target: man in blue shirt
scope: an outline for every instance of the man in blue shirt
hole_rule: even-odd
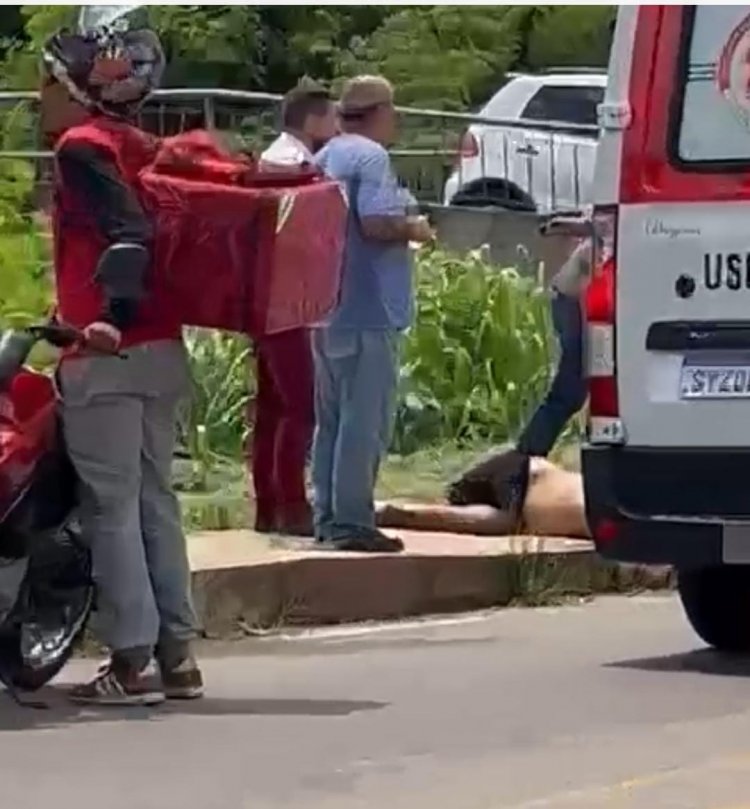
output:
[[[312,333],[316,387],[316,428],[313,452],[313,482],[315,498],[315,527],[317,539],[343,551],[396,552],[404,548],[400,540],[382,535],[375,527],[374,490],[380,461],[389,443],[398,377],[399,335],[410,325],[413,312],[412,265],[409,243],[429,241],[433,234],[425,218],[408,214],[412,198],[398,186],[386,148],[395,138],[396,116],[391,85],[381,77],[362,76],[347,82],[340,101],[341,133],[316,155],[316,162],[325,173],[343,183],[348,195],[350,210],[340,304],[328,323]]]

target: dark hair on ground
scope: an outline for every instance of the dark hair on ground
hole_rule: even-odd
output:
[[[309,115],[318,116],[326,115],[331,100],[331,96],[328,90],[316,82],[308,80],[303,80],[284,96],[281,109],[282,123],[285,128],[302,129]]]
[[[446,494],[449,504],[460,506],[480,504],[490,506],[510,513],[518,523],[523,517],[523,508],[530,481],[530,458],[513,447],[504,447],[490,453],[476,462],[456,480],[449,484]]]

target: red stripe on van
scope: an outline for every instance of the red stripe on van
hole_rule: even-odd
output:
[[[707,173],[680,169],[669,162],[668,144],[672,100],[677,90],[679,52],[685,6],[641,6],[638,11],[629,89],[629,101],[632,112],[632,122],[623,134],[622,162],[620,176],[620,202],[625,203],[718,202],[750,199],[750,172]]]

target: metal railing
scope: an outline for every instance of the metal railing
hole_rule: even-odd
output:
[[[420,202],[443,203],[447,188],[458,204],[498,204],[518,209],[536,209],[543,213],[580,208],[586,202],[598,127],[565,122],[506,119],[439,110],[401,107],[401,137],[391,152],[400,177]],[[248,149],[261,150],[272,140],[278,130],[281,95],[227,89],[178,88],[155,91],[140,110],[140,125],[162,137],[193,128],[208,128],[234,133]],[[37,174],[41,181],[48,175],[50,154],[38,142],[36,108],[39,94],[33,91],[0,91],[0,160],[32,160],[38,165]],[[462,136],[472,126],[475,150],[460,147]]]

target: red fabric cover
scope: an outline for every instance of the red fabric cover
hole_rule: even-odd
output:
[[[166,139],[154,162],[139,174],[143,200],[156,219],[155,263],[170,297],[184,324],[246,333],[254,337],[317,324],[331,312],[338,300],[347,216],[346,200],[339,186],[309,169],[286,173],[258,171],[252,159],[227,154],[204,132],[193,132]]]
[[[284,173],[259,171],[251,158],[229,154],[208,132],[194,131],[159,141],[129,125],[100,116],[66,132],[60,143],[77,140],[94,144],[111,154],[125,179],[133,184],[146,210],[154,217],[156,237],[147,295],[136,325],[125,335],[125,345],[179,336],[180,325],[210,327],[258,336],[317,324],[330,313],[338,300],[347,216],[346,200],[339,186],[309,169]],[[92,279],[99,256],[105,248],[86,203],[74,189],[65,188],[58,178],[58,201],[55,212],[58,313],[61,320],[81,329],[101,315],[103,297]]]
[[[29,371],[23,371],[15,377],[8,390],[0,393],[0,520],[3,519],[30,483],[38,462],[54,445],[56,433],[56,401],[52,382],[47,376]]]

